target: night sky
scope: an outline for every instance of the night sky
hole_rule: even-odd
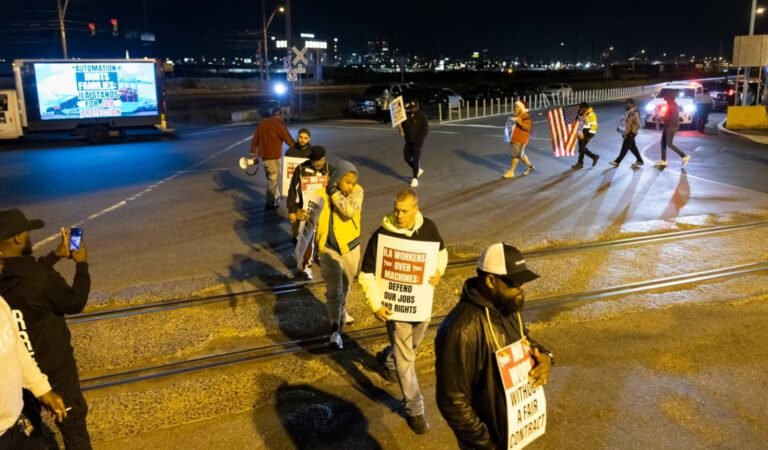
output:
[[[604,0],[570,1],[366,0],[292,0],[294,34],[313,31],[319,38],[339,38],[342,53],[364,52],[368,40],[378,36],[389,38],[395,46],[406,52],[432,57],[467,57],[471,52],[487,50],[491,56],[514,56],[571,61],[595,57],[608,46],[614,45],[616,58],[628,58],[643,48],[654,58],[662,53],[717,56],[721,48],[723,56],[730,57],[734,35],[748,34],[750,0],[656,0],[636,1]],[[157,42],[151,47],[133,46],[131,56],[177,57],[190,56],[249,56],[254,54],[262,19],[262,0],[70,0],[67,18],[70,57],[123,56],[127,46],[121,35],[126,30],[150,31],[156,34]],[[0,31],[0,58],[60,57],[55,0],[3,0],[4,13],[11,11]],[[285,17],[278,13],[269,29],[270,34],[285,35]],[[109,29],[110,17],[119,19],[121,38],[113,38]],[[757,16],[756,34],[768,33],[768,17]],[[98,36],[88,36],[87,22],[97,22]],[[280,3],[275,0],[265,0],[269,14]]]

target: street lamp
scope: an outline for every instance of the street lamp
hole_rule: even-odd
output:
[[[62,41],[63,55],[64,59],[68,59],[68,55],[66,35],[65,26],[64,20],[69,0],[64,0],[63,6],[61,0],[57,0],[57,6],[60,30],[61,37]]]
[[[645,54],[645,50],[644,49],[633,55],[632,60],[632,72],[636,71],[635,70],[635,61],[638,55]]]
[[[266,80],[269,81],[270,77],[269,71],[268,48],[268,41],[267,32],[268,28],[272,21],[275,15],[278,11],[282,13],[286,9],[282,6],[280,6],[273,11],[270,16],[268,20],[266,20],[266,10],[264,4],[264,0],[262,0],[263,24],[263,35],[264,55],[263,62],[264,60]]]

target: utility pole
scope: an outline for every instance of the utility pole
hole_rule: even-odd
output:
[[[741,100],[741,105],[748,105],[749,85],[750,68],[745,66],[744,71],[744,81],[743,92]],[[752,0],[751,16],[750,21],[749,32],[749,36],[754,35],[754,31],[756,15],[757,7],[757,0]]]
[[[64,0],[64,5],[62,6],[61,0],[57,0],[58,14],[60,30],[61,37],[62,43],[63,55],[64,59],[68,59],[68,54],[66,33],[64,20],[69,0]]]

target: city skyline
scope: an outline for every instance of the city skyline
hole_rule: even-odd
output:
[[[730,1],[728,15],[722,11],[722,2],[682,0],[673,3],[654,0],[645,1],[641,9],[603,0],[593,0],[588,11],[581,3],[556,1],[547,6],[489,1],[480,3],[457,0],[407,2],[396,0],[384,3],[369,2],[363,5],[346,0],[292,0],[292,35],[308,32],[330,41],[338,37],[342,54],[366,52],[367,42],[378,37],[386,39],[402,53],[435,57],[469,57],[474,51],[497,57],[514,57],[570,61],[595,60],[610,46],[614,47],[613,58],[626,59],[643,49],[654,59],[663,55],[730,56],[735,35],[748,34],[750,4],[748,0]],[[66,18],[68,42],[73,56],[92,57],[107,52],[111,58],[125,53],[125,32],[150,33],[156,38],[154,44],[136,47],[148,56],[175,58],[200,55],[241,56],[256,54],[261,38],[263,15],[260,1],[223,0],[213,3],[200,0],[189,0],[181,10],[177,3],[166,0],[115,0],[109,3],[95,0],[70,0]],[[1,33],[0,57],[60,57],[61,48],[55,0],[8,0],[10,4],[9,26]],[[285,16],[278,12],[268,29],[270,35],[285,36]],[[767,20],[758,15],[754,33],[768,32]],[[283,2],[264,0],[267,17]],[[118,37],[114,38],[109,21],[112,17],[118,20]],[[96,27],[95,37],[90,35],[88,23]]]

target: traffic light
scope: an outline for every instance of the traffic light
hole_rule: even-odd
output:
[[[88,27],[90,31],[90,35],[92,36],[95,36],[96,32],[96,24],[94,23],[88,23]]]
[[[110,22],[112,26],[112,32],[113,36],[118,36],[118,21],[116,18],[112,18],[111,17]]]

